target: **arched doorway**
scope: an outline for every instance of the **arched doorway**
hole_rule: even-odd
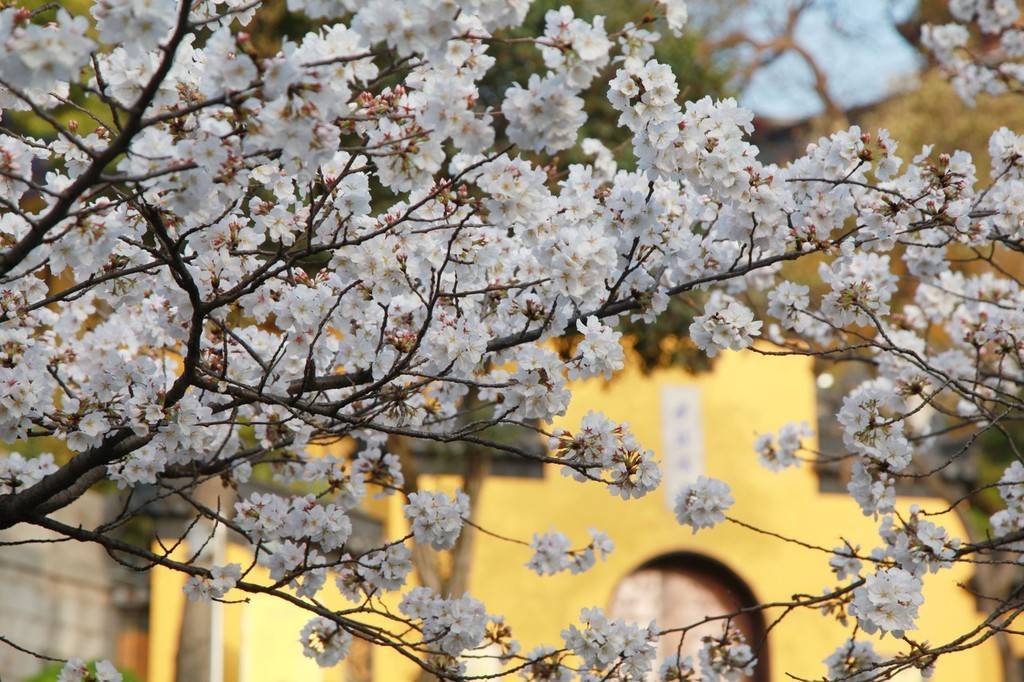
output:
[[[721,562],[698,554],[681,552],[662,556],[645,563],[621,580],[612,594],[609,610],[611,616],[645,624],[654,619],[660,628],[672,628],[686,626],[709,616],[731,613],[758,603],[751,590],[737,575]],[[695,665],[702,638],[707,635],[721,636],[724,621],[712,621],[688,632],[682,643],[681,656],[693,656]],[[742,632],[750,646],[757,650],[765,633],[765,624],[762,615],[758,612],[744,614],[731,621]],[[658,665],[679,650],[679,636],[666,635],[659,640]],[[749,679],[755,682],[768,682],[768,651],[766,646],[759,651],[759,659],[754,675]]]

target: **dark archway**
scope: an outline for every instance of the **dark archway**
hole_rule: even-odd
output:
[[[725,564],[706,556],[689,552],[678,552],[660,556],[644,563],[620,580],[611,596],[609,611],[612,616],[643,623],[656,620],[660,628],[670,628],[688,625],[705,617],[733,612],[759,603],[750,587]],[[758,662],[753,677],[747,678],[755,682],[768,682],[770,666],[768,646],[764,639],[766,627],[762,612],[744,613],[732,620],[758,654]],[[689,632],[682,642],[683,656],[692,655],[696,663],[701,638],[706,635],[718,636],[722,633],[723,621],[714,621]],[[658,665],[679,648],[678,636],[665,636],[659,643]]]

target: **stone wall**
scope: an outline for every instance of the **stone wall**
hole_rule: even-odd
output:
[[[128,625],[123,607],[146,597],[138,594],[138,584],[98,546],[72,542],[0,545],[0,634],[25,648],[55,657],[117,658],[119,642]],[[54,516],[65,523],[92,528],[104,521],[106,498],[97,493],[89,493]],[[45,663],[0,643],[0,682],[18,682],[40,670]],[[0,532],[0,543],[56,537],[47,531],[24,525]]]

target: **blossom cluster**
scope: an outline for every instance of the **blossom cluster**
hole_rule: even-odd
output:
[[[352,531],[352,525],[343,508],[332,503],[325,505],[319,503],[313,495],[285,498],[272,493],[254,493],[248,498],[235,504],[235,516],[240,529],[261,540],[285,540],[306,541],[313,543],[327,551],[338,549],[344,545]]]
[[[950,568],[963,542],[958,538],[950,538],[948,530],[922,517],[920,508],[915,505],[910,510],[908,518],[897,523],[893,516],[888,516],[883,519],[880,535],[886,544],[887,552],[904,571],[916,576],[921,576],[927,573],[934,573],[944,568]]]
[[[851,640],[841,645],[824,660],[827,670],[828,679],[835,679],[850,680],[850,682],[867,682],[871,679],[875,666],[883,661],[883,657],[876,652],[871,642]]]
[[[754,337],[760,335],[761,322],[755,321],[753,313],[750,309],[726,295],[715,292],[707,304],[702,315],[695,318],[689,329],[690,338],[712,358],[724,349],[741,350],[750,346]]]
[[[236,585],[242,574],[240,564],[233,563],[225,566],[215,566],[210,569],[209,576],[191,576],[187,579],[184,590],[190,601],[208,601],[215,598],[221,598]]]
[[[754,444],[754,449],[758,454],[758,459],[761,464],[772,471],[779,471],[792,466],[799,466],[800,460],[796,455],[804,446],[804,439],[814,434],[807,422],[792,422],[784,425],[780,428],[777,435],[769,434],[763,434],[757,437]]]
[[[729,485],[724,482],[701,475],[693,482],[680,489],[674,502],[674,512],[679,523],[690,526],[694,534],[702,528],[710,528],[725,520],[725,512],[734,502]]]
[[[122,682],[123,676],[109,660],[99,660],[90,667],[82,658],[72,658],[67,661],[58,674],[57,682]]]
[[[866,515],[891,512],[894,493],[894,480],[892,475],[900,473],[910,464],[913,454],[911,446],[904,433],[905,402],[888,379],[882,378],[864,382],[845,397],[837,418],[842,428],[843,442],[852,453],[859,455],[848,488]]]
[[[641,679],[652,669],[655,659],[656,630],[653,623],[646,627],[628,623],[621,619],[609,619],[600,608],[588,608],[580,613],[580,625],[572,624],[561,633],[566,647],[582,660],[583,669],[597,676],[613,674],[622,679]]]
[[[354,559],[346,554],[342,556],[343,563],[336,572],[335,583],[341,593],[351,601],[356,602],[382,591],[392,591],[400,589],[405,585],[407,577],[412,571],[411,550],[403,543],[395,543],[380,549],[369,552]]]
[[[12,494],[30,487],[58,469],[51,453],[43,453],[31,458],[26,458],[18,453],[12,453],[0,460],[0,494]]]
[[[1024,135],[1002,127],[990,137],[988,174],[966,151],[903,150],[887,131],[851,127],[817,139],[792,162],[765,163],[750,138],[755,116],[732,99],[683,101],[672,67],[654,57],[660,30],[679,36],[688,22],[684,2],[665,0],[620,27],[567,6],[546,12],[540,36],[511,35],[527,20],[528,0],[287,0],[285,11],[310,30],[259,50],[248,33],[261,6],[245,0],[96,0],[85,17],[52,5],[0,9],[0,107],[31,114],[48,132],[36,137],[5,127],[0,134],[0,441],[34,453],[58,443],[71,456],[0,457],[0,523],[39,519],[105,478],[133,494],[144,487],[191,500],[197,515],[245,537],[281,592],[314,612],[300,636],[304,652],[323,665],[335,665],[365,631],[314,605],[329,578],[361,613],[387,614],[383,593],[405,590],[418,548],[455,552],[472,510],[468,495],[421,488],[399,447],[431,445],[468,459],[476,447],[543,461],[626,500],[649,495],[662,480],[656,454],[624,425],[596,412],[547,431],[570,407],[572,381],[611,377],[627,365],[625,325],[654,322],[676,296],[695,313],[678,331],[709,357],[748,350],[857,362],[869,368],[835,414],[851,474],[847,489],[865,514],[879,520],[879,546],[864,557],[847,544],[829,555],[861,629],[899,634],[915,627],[922,578],[975,551],[920,510],[897,514],[896,481],[920,470],[941,472],[955,457],[932,467],[945,433],[982,433],[1024,417],[1024,286],[1003,263],[1021,252],[1024,235]],[[950,7],[959,24],[925,29],[924,38],[965,97],[1021,89],[1024,38],[1015,4],[1001,0],[955,0]],[[512,657],[503,622],[473,598],[418,588],[404,594],[401,612],[423,639],[411,645],[386,628],[369,638],[398,646],[436,673],[459,676],[465,652],[490,642]],[[639,679],[654,670],[656,631],[587,610],[563,635],[567,650],[537,648],[522,669],[528,679],[566,679],[581,661],[584,674]],[[707,641],[699,660],[671,662],[662,676],[732,679],[752,669],[754,653],[734,629]],[[586,570],[612,549],[599,531],[582,550],[554,531],[534,536],[528,567],[541,575]],[[410,534],[356,550],[352,513],[372,495],[399,495]],[[673,500],[677,520],[695,531],[722,522],[734,501],[727,482],[701,477]],[[1007,508],[992,515],[992,548],[1021,549],[1024,468],[1014,463],[997,484]],[[223,599],[229,590],[256,590],[238,566],[194,566],[185,587],[191,599]],[[544,66],[499,93],[489,86],[502,41],[529,42]],[[774,471],[797,465],[811,432],[790,423],[754,444],[762,463]],[[608,139],[580,138],[591,96],[606,96],[631,144],[613,152]],[[175,482],[216,480],[243,491],[229,510],[209,510]],[[852,673],[877,663],[867,648],[852,645],[827,666]],[[495,432],[550,436],[546,456]],[[969,22],[1001,53],[979,61]],[[65,678],[108,675],[73,661]],[[563,336],[575,341],[560,355],[552,341]],[[797,278],[786,263],[815,263]]]
[[[430,546],[436,550],[451,549],[457,540],[462,529],[464,519],[469,514],[469,497],[464,493],[458,490],[453,498],[439,492],[421,491],[409,494],[409,503],[404,508],[405,515],[411,526],[416,542]]]
[[[303,652],[306,656],[314,659],[320,666],[327,667],[333,666],[346,657],[353,638],[351,634],[329,619],[322,617],[316,617],[307,622],[300,632],[299,640],[303,647]]]
[[[876,632],[889,633],[896,637],[902,637],[904,632],[914,629],[919,607],[923,603],[922,582],[919,578],[901,568],[881,568],[867,577],[865,583],[854,591],[853,600],[849,607],[851,613],[857,617],[858,623],[865,632],[872,634]]]
[[[601,531],[590,529],[591,542],[581,549],[573,549],[569,538],[556,530],[541,534],[535,533],[529,545],[535,552],[527,564],[528,568],[540,575],[552,575],[565,571],[575,574],[584,572],[594,566],[598,558],[604,560],[614,549],[614,543]]]
[[[583,418],[579,429],[574,433],[564,429],[557,430],[550,442],[555,455],[563,465],[562,473],[579,481],[592,480],[604,480],[608,482],[610,493],[626,499],[642,497],[657,487],[661,479],[660,469],[654,459],[653,451],[644,449],[629,430],[628,424],[617,424],[600,413],[590,411]]]
[[[973,104],[978,94],[1000,95],[1019,86],[1024,80],[1024,65],[1019,61],[1024,55],[1024,34],[1019,27],[1020,7],[1012,0],[955,0],[948,5],[955,23],[941,25],[925,25],[921,40],[948,74],[957,92],[966,102]],[[972,36],[971,26],[976,27],[978,36],[995,45],[1000,59],[988,60],[981,58],[971,50]]]
[[[698,657],[702,680],[709,682],[734,682],[752,674],[757,663],[757,658],[740,630],[727,623],[721,636],[705,636]]]
[[[1014,461],[1004,471],[997,484],[999,493],[1006,507],[991,515],[990,522],[993,528],[993,532],[1000,536],[1019,533],[1024,527],[1024,466],[1018,461]],[[1024,547],[1024,543],[1018,542],[1010,542],[1006,548],[1019,553]]]
[[[399,608],[406,616],[422,623],[421,628],[423,640],[429,648],[435,649],[454,658],[464,651],[478,646],[484,638],[489,617],[482,603],[468,596],[456,598],[445,598],[438,595],[428,587],[416,587],[402,599]]]

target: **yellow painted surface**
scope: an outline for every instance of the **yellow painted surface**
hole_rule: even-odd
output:
[[[322,669],[312,660],[303,656],[298,634],[309,618],[309,614],[274,597],[257,596],[247,605],[227,607],[241,611],[243,637],[239,667],[243,674],[238,682],[343,682],[342,668]]]
[[[621,501],[596,484],[579,484],[550,468],[542,479],[492,478],[485,484],[480,504],[480,524],[495,532],[528,540],[533,532],[556,527],[582,546],[591,527],[606,531],[617,545],[609,559],[581,576],[538,577],[524,567],[531,550],[478,534],[469,593],[485,602],[489,612],[503,615],[526,651],[540,643],[560,644],[560,630],[575,620],[583,606],[607,606],[617,583],[644,562],[677,551],[692,551],[720,560],[748,584],[759,601],[784,600],[797,592],[816,592],[834,583],[824,554],[773,539],[728,523],[694,535],[675,521],[661,489],[639,500]],[[628,421],[641,443],[657,452],[662,448],[661,391],[665,385],[697,385],[702,395],[705,473],[729,482],[736,500],[731,515],[767,530],[829,547],[840,544],[840,536],[869,549],[877,540],[875,521],[863,516],[849,495],[819,492],[815,475],[808,466],[775,474],[760,467],[751,448],[755,433],[775,430],[789,420],[815,421],[815,396],[810,363],[800,358],[768,358],[751,354],[726,354],[712,372],[695,378],[677,369],[646,376],[627,371],[608,386],[596,381],[576,385],[570,411],[558,424],[574,430],[587,410],[598,409],[617,421]],[[231,650],[238,662],[224,682],[341,682],[342,669],[322,672],[302,656],[297,634],[307,615],[272,598],[256,596],[246,605],[225,605],[226,673]],[[797,611],[772,632],[770,644],[771,680],[787,680],[786,672],[812,680],[825,674],[821,661],[844,639],[844,629],[815,612]],[[926,601],[914,640],[944,643],[980,619],[971,597],[955,585],[969,578],[969,568],[961,566],[925,579]],[[1001,679],[998,650],[993,643],[939,660],[934,682]],[[375,647],[373,654],[374,681],[401,682],[414,679],[416,668],[393,652]],[[387,537],[399,537],[406,532],[398,498],[392,498],[386,517]],[[154,573],[154,604],[174,601],[158,594],[173,587],[171,580]],[[332,609],[346,606],[329,581],[323,603]],[[931,509],[944,505],[934,500],[900,498],[901,508],[916,502]],[[943,522],[954,535],[964,535],[956,517],[946,516]],[[249,564],[243,549],[233,546],[230,560]],[[450,490],[456,480],[439,478],[425,483]],[[174,643],[153,641],[150,660]],[[175,628],[165,625],[158,629],[162,637]],[[884,652],[891,642],[887,638],[876,645]],[[154,625],[169,615],[161,609]]]
[[[343,668],[321,669],[313,660],[303,656],[299,638],[300,630],[312,616],[306,612],[276,598],[264,595],[253,595],[234,590],[224,596],[229,603],[224,603],[224,682],[344,682]],[[251,564],[253,556],[245,547],[229,543],[227,550],[227,562],[238,563],[247,569]],[[258,565],[246,577],[246,581],[263,584],[272,584],[267,570]],[[341,596],[333,588],[324,591],[331,608],[343,608]]]
[[[538,577],[524,567],[532,551],[479,534],[469,593],[484,601],[490,613],[503,614],[526,651],[539,643],[561,644],[560,631],[588,605],[607,606],[617,583],[645,561],[677,551],[693,551],[722,561],[750,586],[759,601],[785,600],[795,593],[817,592],[834,582],[825,555],[727,524],[695,534],[677,523],[660,489],[639,500],[621,501],[598,485],[578,483],[552,469],[541,479],[492,478],[486,483],[481,500],[480,524],[491,531],[528,540],[534,531],[545,531],[553,525],[581,546],[588,542],[588,528],[605,530],[617,545],[610,558],[584,574]],[[877,540],[875,521],[863,515],[849,495],[820,493],[815,474],[808,466],[775,474],[758,465],[752,446],[755,433],[776,430],[789,420],[815,422],[815,392],[810,363],[800,358],[768,358],[751,354],[725,354],[711,372],[695,378],[677,369],[649,376],[627,371],[608,386],[598,380],[576,385],[569,413],[558,423],[573,431],[587,410],[599,409],[615,420],[628,422],[641,443],[658,453],[662,438],[660,398],[663,385],[696,385],[701,391],[706,474],[729,482],[736,502],[730,515],[762,528],[832,548],[840,543],[840,535],[869,549]],[[803,611],[792,613],[770,636],[771,680],[786,680],[786,671],[804,678],[819,678],[826,672],[821,662],[844,638],[844,629],[815,612]],[[925,580],[925,602],[914,639],[940,643],[961,634],[966,624],[979,621],[972,598],[955,584],[968,579],[968,567],[959,566]],[[945,658],[939,662],[933,682],[1000,679],[999,656],[994,643]],[[376,680],[410,680],[413,670],[391,653],[380,652],[375,662]],[[395,500],[390,531],[393,537],[404,532]],[[901,499],[902,508],[916,502],[929,509],[946,506],[938,501]],[[964,534],[955,517],[945,517],[944,523],[955,536]],[[875,645],[883,652],[891,639]]]
[[[187,577],[183,574],[168,568],[157,566],[150,571],[150,586],[151,590],[148,647],[148,682],[175,682],[176,660],[180,632],[186,598],[183,592]],[[182,561],[188,558],[187,546],[183,542],[167,557],[176,561]],[[152,551],[163,554],[161,548],[155,544]]]

